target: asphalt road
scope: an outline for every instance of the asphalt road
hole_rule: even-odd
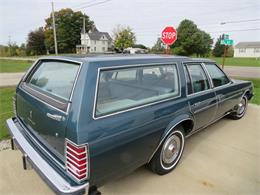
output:
[[[176,169],[168,175],[160,176],[154,174],[142,167],[131,174],[118,180],[112,181],[101,188],[100,191],[105,195],[158,195],[185,194],[260,194],[260,106],[250,105],[244,118],[236,121],[227,119],[223,119],[200,132],[187,139],[184,155]],[[23,172],[20,151],[5,150],[0,153],[0,194],[27,194],[54,194],[33,170]]]

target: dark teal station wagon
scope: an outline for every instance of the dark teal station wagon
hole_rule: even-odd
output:
[[[168,173],[176,167],[182,155],[187,137],[225,116],[234,119],[239,119],[244,116],[248,102],[253,96],[252,83],[246,81],[232,80],[212,61],[204,59],[194,59],[185,57],[157,56],[150,55],[142,56],[106,56],[77,58],[69,57],[52,57],[39,59],[24,76],[17,87],[14,101],[15,117],[7,120],[7,125],[12,135],[12,148],[18,147],[23,152],[23,161],[25,170],[30,163],[37,172],[57,194],[100,194],[97,188],[106,182],[129,173],[142,165],[146,165],[154,172],[160,175]]]

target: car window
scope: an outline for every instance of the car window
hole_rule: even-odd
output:
[[[224,85],[230,82],[228,78],[219,67],[215,64],[205,64],[206,67],[212,80],[214,87],[216,87]]]
[[[187,85],[186,83],[187,89],[187,93],[190,94],[192,93],[192,86],[190,76],[189,74],[186,66],[184,66],[185,77],[186,79]]]
[[[193,93],[195,93],[209,89],[209,83],[206,75],[201,65],[199,64],[188,64],[187,67],[189,73],[191,77],[193,90]]]
[[[98,87],[96,105],[96,110],[95,112],[96,116],[100,116],[123,110],[150,103],[154,102],[168,98],[178,96],[179,92],[179,82],[178,78],[177,69],[175,65],[156,65],[152,66],[137,67],[124,69],[105,70],[101,70]],[[115,78],[114,75],[118,75]],[[119,75],[125,75],[120,77]],[[132,79],[125,79],[130,78]]]
[[[70,96],[71,92],[79,67],[79,65],[71,63],[54,61],[47,61],[45,62],[41,62],[36,70],[33,74],[28,80],[27,83],[32,86],[43,91],[48,93],[66,100],[68,100]]]

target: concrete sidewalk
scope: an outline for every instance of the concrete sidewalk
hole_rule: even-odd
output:
[[[142,167],[131,174],[118,180],[112,181],[101,188],[100,191],[105,195],[159,195],[184,194],[260,194],[260,119],[260,106],[250,105],[244,118],[240,120],[236,120],[223,119],[204,130],[187,139],[184,155],[180,163],[173,172],[164,176],[159,176],[154,174]],[[21,153],[18,151],[5,150],[0,153],[0,194],[47,194],[54,194],[33,170],[24,172],[22,168]]]
[[[18,84],[22,77],[25,73],[21,72],[23,73],[0,73],[0,87],[11,86],[16,86]]]

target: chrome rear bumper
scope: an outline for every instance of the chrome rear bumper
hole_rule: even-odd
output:
[[[89,182],[81,185],[75,186],[70,185],[60,174],[43,159],[27,140],[17,127],[14,121],[15,119],[11,118],[6,121],[7,125],[8,128],[13,138],[13,140],[23,154],[25,154],[35,170],[42,178],[56,193],[61,194],[81,194],[88,193],[89,186]]]

